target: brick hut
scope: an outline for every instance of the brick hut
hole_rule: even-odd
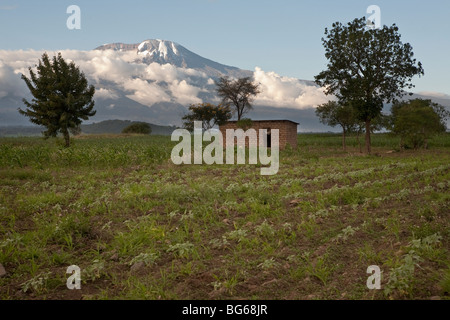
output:
[[[265,144],[268,147],[270,147],[271,139],[270,130],[275,129],[279,129],[279,148],[284,149],[288,143],[291,147],[296,148],[297,146],[297,127],[299,123],[288,120],[260,120],[258,121],[252,120],[252,124],[251,129],[255,129],[258,136],[257,139],[260,140],[259,133],[259,129],[267,129],[268,134],[266,138],[267,140]],[[228,121],[227,123],[219,127],[219,129],[222,134],[224,146],[226,146],[226,129],[239,129],[237,125],[237,121]],[[248,147],[248,138],[246,144]]]

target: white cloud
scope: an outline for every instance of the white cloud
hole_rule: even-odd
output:
[[[197,103],[201,103],[203,101],[198,97],[198,93],[202,90],[200,88],[190,85],[185,80],[179,81],[174,80],[169,86],[169,89],[176,98],[176,102],[185,105]]]
[[[285,77],[279,75],[274,72],[266,72],[256,66],[254,74],[254,79],[256,83],[260,83],[260,88],[261,92],[257,97],[255,101],[255,105],[263,105],[277,107],[281,107],[301,109],[305,109],[318,106],[318,105],[326,102],[332,99],[324,94],[322,88],[306,84],[300,80],[295,78]]]
[[[21,79],[21,75],[15,72],[13,68],[5,63],[0,59],[0,98],[10,95],[16,97],[24,97],[27,93],[27,88],[25,82]]]
[[[116,99],[119,97],[117,93],[116,94],[113,90],[109,90],[104,88],[98,88],[100,89],[96,89],[94,97],[94,99]]]
[[[418,92],[417,94],[425,96],[428,96],[436,98],[446,99],[450,99],[450,95],[443,93],[439,92],[427,91],[420,91],[422,92]]]
[[[145,65],[127,62],[119,56],[104,56],[98,53],[89,60],[74,59],[86,75],[93,79],[98,83],[102,81],[109,81],[120,84],[128,79],[136,77],[142,78],[145,73]]]
[[[171,100],[170,97],[161,86],[159,86],[155,83],[148,82],[148,81],[136,78],[138,79],[132,79],[126,80],[123,84],[123,88],[128,91],[132,92],[131,94],[127,95],[127,97],[140,103],[144,105],[150,106],[158,102],[167,102]]]
[[[122,52],[110,50],[103,51],[97,50],[88,51],[62,50],[61,54],[66,61],[74,61],[86,75],[90,83],[94,84],[96,88],[95,99],[114,99],[119,97],[123,92],[127,97],[147,106],[151,106],[158,102],[175,102],[185,105],[202,102],[198,95],[208,91],[202,86],[210,86],[214,84],[213,79],[209,78],[205,73],[192,69],[179,68],[169,64],[161,65],[156,63],[146,64],[142,63],[142,58],[134,51],[128,51]],[[255,105],[261,105],[302,109],[314,107],[331,99],[330,97],[325,96],[321,88],[313,86],[295,78],[284,77],[272,72],[266,72],[257,67],[254,74],[255,81],[261,84],[261,92],[255,101]],[[19,97],[23,97],[29,94],[24,82],[20,78],[21,73],[28,75],[28,67],[34,68],[44,52],[35,50],[18,50],[14,51],[0,50],[0,98],[9,94]],[[48,51],[50,58],[58,52]],[[211,92],[210,98],[213,103],[215,92]]]
[[[203,89],[197,88],[190,77],[208,78],[205,73],[192,69],[178,68],[169,64],[162,65],[155,63],[149,65],[141,63],[141,58],[134,51],[120,52],[109,50],[104,51],[96,50],[89,51],[61,50],[61,54],[66,61],[74,61],[86,75],[89,81],[96,86],[96,99],[114,99],[119,97],[118,92],[102,87],[102,83],[111,82],[117,84],[117,90],[129,93],[127,97],[148,106],[160,101],[175,101],[183,104],[201,102],[197,95]],[[27,50],[18,50],[14,51],[0,50],[1,61],[0,72],[1,95],[13,94],[23,96],[27,90],[24,84],[20,84],[20,73],[28,74],[28,67],[34,68],[45,51]],[[50,57],[58,53],[47,51]],[[167,86],[171,92],[166,92]]]
[[[162,65],[157,63],[152,63],[145,68],[145,73],[144,75],[145,79],[159,81],[168,83],[179,80],[189,80],[189,77],[197,77],[206,78],[206,74],[202,72],[193,69],[183,68],[179,68],[170,64],[166,64]]]
[[[145,75],[145,79],[158,81],[159,82],[166,82],[168,83],[173,81],[177,79],[178,75],[176,68],[176,67],[169,64],[161,65],[157,63],[152,63],[146,67],[144,77]]]

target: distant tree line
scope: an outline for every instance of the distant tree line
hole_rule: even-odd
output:
[[[401,138],[400,147],[405,148],[411,148],[428,147],[428,140],[436,134],[442,133],[446,131],[446,121],[450,118],[450,113],[442,106],[429,100],[419,99],[414,100],[395,102],[392,106],[390,115],[381,113],[371,121],[370,129],[371,133],[383,130],[384,129]],[[319,106],[315,111],[321,123],[333,127],[340,126],[342,130],[342,145],[344,150],[346,150],[346,138],[349,133],[357,134],[359,144],[359,136],[366,131],[365,122],[360,119],[357,115],[358,111],[350,104],[343,105],[336,101],[330,101]]]

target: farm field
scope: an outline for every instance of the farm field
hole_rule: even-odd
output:
[[[170,159],[171,149],[177,143],[164,136],[93,136],[74,138],[72,148],[63,148],[61,140],[45,140],[36,137],[0,138],[0,261],[7,273],[0,278],[0,299],[194,299],[334,299],[450,299],[450,134],[442,135],[430,141],[428,150],[397,150],[398,140],[383,134],[373,135],[373,155],[360,154],[355,137],[348,138],[348,152],[341,151],[341,136],[330,134],[299,134],[298,148],[281,151],[279,172],[272,176],[260,176],[260,165],[173,165]],[[76,264],[81,270],[81,290],[68,290],[66,268]],[[367,267],[377,265],[382,272],[380,290],[369,290],[366,285],[368,277]]]

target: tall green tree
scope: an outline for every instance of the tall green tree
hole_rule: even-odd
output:
[[[435,135],[446,131],[446,120],[450,117],[450,113],[441,105],[434,103],[430,100],[418,99],[394,103],[391,110],[391,131],[401,137],[401,146],[404,147],[408,146],[416,149],[422,146],[426,148],[428,147],[428,140]]]
[[[67,63],[62,57],[61,53],[50,59],[47,53],[44,53],[37,66],[37,73],[30,67],[29,69],[30,77],[22,76],[33,97],[30,103],[27,99],[22,99],[26,107],[25,111],[19,108],[19,112],[23,115],[29,117],[31,122],[46,127],[46,129],[43,133],[46,138],[53,137],[60,133],[64,136],[66,148],[70,146],[70,136],[69,131],[74,130],[80,126],[82,120],[86,120],[91,116],[95,115],[93,96],[95,92],[94,86],[89,86],[85,76],[73,62]]]
[[[380,114],[385,102],[390,103],[405,95],[404,89],[409,89],[415,87],[410,83],[414,75],[424,75],[422,65],[413,58],[412,46],[408,43],[402,43],[398,28],[394,23],[391,27],[385,26],[378,29],[368,29],[364,18],[354,20],[346,25],[339,22],[333,23],[331,30],[325,29],[325,36],[322,40],[325,50],[325,56],[328,60],[327,70],[322,71],[315,78],[316,83],[324,87],[327,95],[334,94],[342,105],[351,104],[356,108],[358,118],[365,122],[366,132],[365,141],[367,153],[371,153],[370,129],[372,120]]]
[[[193,104],[189,106],[189,113],[182,118],[183,122],[183,127],[190,131],[194,131],[194,121],[201,121],[203,130],[208,130],[212,128],[216,125],[221,125],[228,121],[232,116],[232,112],[228,106],[218,105],[217,106],[209,103],[202,103],[200,104]]]
[[[343,131],[342,136],[343,150],[346,150],[346,135],[356,129],[358,121],[356,117],[355,111],[353,107],[349,105],[342,105],[335,101],[329,101],[326,103],[318,106],[315,111],[316,115],[318,116],[321,123],[334,127],[340,125]]]
[[[241,120],[242,116],[247,113],[253,108],[252,104],[253,100],[260,92],[259,88],[259,84],[253,82],[250,77],[246,77],[232,80],[227,77],[221,77],[216,83],[218,96],[222,99],[222,104],[226,106],[234,106],[235,110],[234,110],[237,115],[237,121]]]

